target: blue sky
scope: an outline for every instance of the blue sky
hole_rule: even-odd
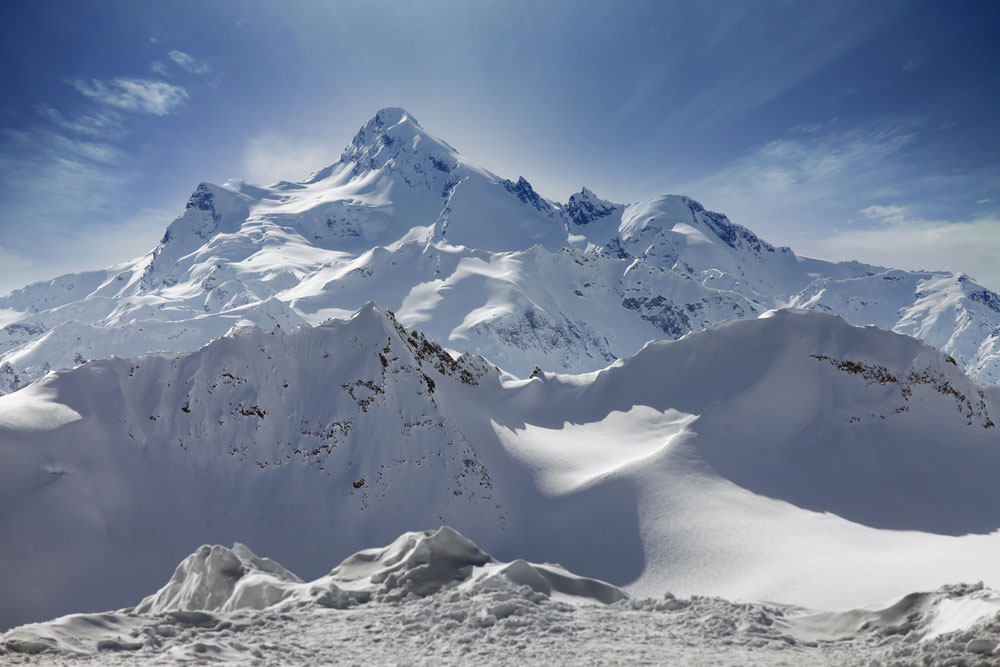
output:
[[[523,174],[542,195],[562,201],[585,184],[599,195],[622,203],[669,192],[689,195],[774,242],[805,254],[834,259],[856,258],[906,268],[962,270],[1000,290],[1000,5],[994,2],[805,2],[700,0],[696,2],[499,2],[462,0],[367,2],[34,2],[0,3],[0,53],[4,95],[0,101],[0,293],[38,279],[127,260],[153,247],[199,181],[299,179],[336,158],[360,125],[382,106],[402,106],[469,159],[510,179]]]

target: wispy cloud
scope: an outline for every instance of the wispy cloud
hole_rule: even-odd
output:
[[[774,243],[789,245],[800,254],[838,260],[856,259],[898,268],[964,271],[992,288],[1000,290],[1000,218],[967,213],[920,215],[921,211],[947,204],[952,211],[970,210],[958,204],[965,192],[961,182],[979,183],[980,174],[943,174],[909,167],[908,152],[920,144],[922,134],[929,127],[927,119],[916,118],[904,122],[874,123],[848,130],[798,134],[767,143],[718,170],[680,185],[677,191],[690,194],[710,208],[724,212]],[[980,205],[992,203],[984,198]]]
[[[161,76],[169,76],[168,68],[167,68],[166,64],[161,61],[154,61],[150,63],[150,70],[157,74]]]
[[[809,123],[796,125],[788,129],[789,133],[799,133],[812,134],[820,131],[824,129],[825,124],[820,122]]]
[[[108,110],[69,117],[53,107],[45,104],[38,104],[36,108],[37,113],[63,130],[86,136],[107,139],[120,138],[125,132],[122,116],[114,110]]]
[[[4,294],[25,284],[25,276],[30,274],[35,267],[33,261],[0,245],[0,295]]]
[[[78,80],[73,83],[76,89],[87,97],[106,105],[127,111],[163,116],[169,114],[182,105],[188,97],[187,91],[182,87],[161,81],[120,77],[107,82],[95,79],[88,81]]]
[[[196,74],[208,74],[211,70],[210,66],[206,63],[198,60],[192,56],[182,51],[176,50],[170,50],[167,55],[172,61],[182,68],[191,73]]]
[[[675,45],[667,47],[665,62],[649,66],[659,80],[654,83],[643,77],[631,95],[624,97],[626,111],[657,98],[669,84],[694,62],[705,64],[704,81],[693,89],[678,91],[678,102],[663,120],[664,127],[682,128],[687,132],[720,126],[777,98],[867,40],[891,19],[897,9],[888,2],[877,6],[844,0],[836,11],[803,12],[793,29],[783,33],[780,40],[772,38],[787,10],[779,3],[730,3],[722,13],[714,3],[698,4],[691,22],[703,29],[679,35]],[[865,11],[866,21],[856,21],[857,9]]]
[[[129,186],[138,175],[130,167],[127,155],[119,148],[109,143],[76,138],[44,127],[35,127],[28,130],[0,130],[0,199],[4,204],[0,227],[0,294],[28,283],[68,272],[100,267],[140,254],[151,247],[171,216],[165,211],[147,211],[137,214],[129,209],[135,203],[129,196]]]
[[[886,175],[894,170],[901,151],[914,140],[921,121],[880,124],[836,132],[801,134],[768,142],[743,157],[705,175],[681,184],[679,190],[700,199],[707,206],[732,213],[737,220],[774,241],[794,245],[829,230],[830,222],[840,215],[843,223],[858,212],[856,208],[846,208],[845,201],[875,201],[892,195],[893,180]]]
[[[280,180],[291,180],[303,178],[317,169],[335,160],[337,156],[326,147],[313,141],[302,141],[280,133],[266,132],[250,139],[245,145],[242,159],[243,177],[250,182],[264,184],[274,183]]]
[[[56,134],[51,139],[54,150],[67,154],[71,154],[99,163],[107,165],[116,165],[122,161],[124,154],[120,149],[108,143],[84,141],[70,138]]]
[[[862,215],[871,220],[893,225],[901,225],[911,220],[912,216],[908,208],[904,206],[892,205],[871,205],[859,211]]]
[[[874,205],[861,210],[861,215],[877,224],[873,227],[842,230],[818,243],[826,255],[834,259],[856,259],[906,269],[948,270],[967,273],[991,289],[1000,291],[1000,266],[995,259],[1000,256],[1000,218],[986,217],[963,221],[925,220],[915,216],[907,206],[889,205]]]
[[[44,248],[36,246],[25,249],[17,249],[0,244],[0,296],[35,281],[50,279],[63,274],[106,267],[139,256],[153,248],[171,219],[177,215],[177,210],[143,209],[135,214],[104,223],[98,228],[86,225],[72,226],[47,239]]]
[[[15,128],[0,128],[0,201],[4,204],[0,221],[0,293],[52,275],[102,266],[150,249],[171,217],[170,212],[140,209],[134,186],[143,173],[130,151],[126,138],[162,117],[177,112],[190,97],[187,89],[156,77],[63,79],[83,96],[64,100],[57,105],[36,103],[37,123],[24,122]],[[171,51],[163,61],[155,61],[150,67],[162,77],[179,68],[196,73],[208,73],[209,66],[180,51]],[[155,33],[148,38],[153,45],[161,41]]]
[[[185,89],[158,80],[118,78],[109,81],[97,80],[69,82],[90,101],[76,100],[66,112],[44,103],[34,107],[40,118],[34,125],[0,130],[0,200],[5,204],[0,222],[0,293],[32,281],[71,271],[98,267],[144,251],[155,242],[169,216],[158,212],[137,222],[130,187],[139,175],[121,140],[143,122],[142,115],[163,116],[175,110],[187,97]]]
[[[21,229],[33,229],[40,232],[52,231],[65,226],[67,220],[79,219],[89,213],[107,208],[116,198],[116,192],[130,180],[128,173],[114,167],[123,161],[123,152],[110,144],[75,140],[55,132],[37,128],[30,130],[6,130],[0,133],[0,189],[6,206],[5,218],[16,221]]]

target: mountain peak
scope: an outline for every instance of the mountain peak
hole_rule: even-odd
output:
[[[369,153],[376,152],[384,146],[388,147],[393,146],[395,140],[427,135],[426,131],[422,128],[416,118],[404,109],[397,107],[387,107],[381,109],[359,129],[342,158],[347,159],[356,159],[360,153]]]
[[[406,110],[401,107],[384,107],[377,111],[371,122],[380,121],[390,126],[395,125],[406,120],[419,127],[420,125],[416,118]]]
[[[341,156],[341,162],[354,163],[356,171],[381,169],[392,161],[398,163],[401,157],[403,161],[421,163],[421,170],[428,159],[432,168],[449,174],[459,160],[457,152],[448,144],[426,132],[413,115],[400,107],[387,107],[380,110],[362,126]],[[319,180],[318,176],[324,172],[318,172],[310,181]]]
[[[381,136],[383,136],[393,128],[399,125],[404,124],[423,132],[422,128],[416,118],[404,109],[399,107],[386,107],[377,111],[375,115],[362,126],[352,141],[352,147],[370,145]]]
[[[588,187],[583,187],[579,193],[571,195],[564,209],[569,221],[578,226],[582,226],[594,221],[608,216],[615,212],[618,208],[614,203],[598,198]]]

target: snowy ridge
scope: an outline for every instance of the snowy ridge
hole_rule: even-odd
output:
[[[536,366],[564,372],[590,372],[634,353],[651,339],[679,337],[733,317],[752,318],[772,308],[788,306],[833,311],[857,325],[872,324],[915,336],[948,353],[972,378],[1000,383],[1000,297],[964,276],[940,272],[898,271],[853,262],[833,263],[799,257],[787,248],[776,248],[747,229],[683,196],[668,195],[625,205],[604,200],[585,188],[561,205],[539,195],[525,179],[505,179],[464,160],[451,146],[429,133],[404,109],[386,108],[367,121],[338,160],[299,183],[198,185],[181,215],[169,225],[160,244],[144,257],[99,271],[64,276],[15,291],[0,300],[0,392],[16,391],[47,372],[114,355],[128,357],[154,351],[191,352],[246,318],[266,328],[278,322],[286,328],[346,317],[372,298],[396,312],[403,325],[416,326],[447,349],[475,353],[522,377]]]
[[[979,585],[946,586],[934,592],[909,594],[885,609],[822,613],[780,604],[739,604],[716,598],[680,599],[668,593],[658,599],[633,599],[606,582],[579,577],[558,566],[525,562],[499,563],[458,532],[446,527],[402,535],[385,548],[360,551],[316,581],[304,582],[272,560],[258,557],[245,546],[203,546],[180,563],[166,585],[135,607],[98,614],[76,614],[0,633],[0,664],[30,655],[112,665],[126,657],[146,662],[204,660],[244,663],[255,659],[318,663],[357,657],[376,662],[465,663],[471,658],[492,663],[512,659],[522,664],[548,664],[554,654],[577,663],[602,664],[615,660],[681,661],[687,664],[709,664],[724,659],[742,664],[881,664],[892,659],[919,658],[924,665],[987,657],[995,652],[1000,636],[1000,594]],[[619,640],[609,643],[601,637],[611,629]]]
[[[975,384],[945,355],[914,339],[872,327],[858,328],[823,312],[780,310],[754,320],[733,320],[675,341],[657,342],[597,373],[573,376],[543,372],[518,380],[472,354],[455,357],[372,304],[350,317],[313,327],[259,329],[248,322],[194,353],[96,361],[52,374],[0,401],[0,533],[16,536],[0,550],[0,625],[128,604],[153,587],[152,577],[201,544],[238,540],[314,579],[334,560],[417,527],[450,524],[501,558],[553,562],[644,596],[662,592],[779,600],[815,608],[844,609],[958,580],[1000,585],[995,553],[1000,544],[1000,449],[997,438],[1000,389]],[[832,588],[826,582],[844,580],[856,585]]]

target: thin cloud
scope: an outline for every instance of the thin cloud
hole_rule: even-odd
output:
[[[858,211],[868,219],[892,225],[901,225],[911,221],[913,217],[907,207],[895,205],[873,205]]]
[[[280,133],[266,132],[250,139],[245,145],[242,159],[243,177],[251,183],[268,184],[283,180],[291,180],[303,178],[312,172],[336,159],[334,152],[313,141],[301,141]]]
[[[0,296],[24,285],[24,276],[31,273],[36,268],[32,260],[18,253],[12,251],[0,245]]]
[[[877,224],[873,227],[840,231],[818,243],[827,256],[834,259],[854,259],[906,269],[947,270],[966,273],[991,289],[1000,291],[1000,265],[995,261],[1000,254],[1000,219],[991,216],[964,221],[924,220],[914,216],[906,206],[869,206],[860,213]]]
[[[161,76],[169,76],[169,73],[166,64],[160,61],[154,61],[150,63],[150,70],[157,74]]]
[[[211,71],[210,66],[206,63],[200,61],[187,53],[177,50],[170,50],[167,55],[172,61],[185,70],[191,73],[200,75],[207,74]]]
[[[824,129],[824,123],[818,122],[811,122],[813,123],[801,124],[796,125],[788,129],[788,133],[798,133],[813,134],[819,132]]]
[[[769,142],[728,165],[689,182],[679,184],[678,192],[689,193],[708,207],[731,213],[737,221],[748,226],[773,242],[790,245],[799,250],[829,228],[829,221],[842,213],[844,221],[857,210],[845,208],[845,201],[870,201],[896,194],[887,188],[893,181],[885,176],[894,170],[901,151],[912,142],[919,121],[909,123],[878,125],[828,134],[808,133]]]
[[[791,246],[798,254],[836,260],[858,260],[896,268],[962,271],[993,289],[1000,290],[1000,218],[948,212],[920,216],[920,212],[934,207],[938,192],[954,192],[960,180],[980,177],[975,174],[956,175],[913,171],[907,160],[908,151],[920,145],[920,136],[929,126],[930,118],[915,118],[904,122],[874,123],[853,129],[826,133],[807,133],[769,142],[721,169],[680,186],[679,192],[689,193],[709,208],[725,212],[773,243]],[[915,188],[925,195],[921,200],[912,197]]]
[[[120,164],[125,154],[117,148],[109,144],[76,140],[65,137],[61,135],[55,135],[54,142],[56,150],[61,150],[66,153],[70,153],[92,161],[108,165]]]
[[[79,139],[42,127],[26,130],[8,129],[0,132],[0,197],[5,203],[4,215],[0,222],[0,294],[28,283],[68,272],[101,267],[151,249],[174,212],[144,211],[137,215],[130,211],[129,186],[137,176],[121,149],[106,143]]]
[[[170,220],[178,214],[177,210],[155,209],[144,209],[135,214],[111,223],[103,222],[99,225],[81,224],[45,237],[45,249],[41,250],[35,245],[23,251],[0,245],[0,296],[38,280],[47,280],[63,274],[107,267],[140,256],[154,248]]]
[[[7,130],[0,134],[0,195],[6,203],[5,216],[6,221],[17,221],[17,228],[4,231],[9,247],[22,230],[37,232],[54,231],[64,226],[67,220],[76,220],[92,211],[105,210],[117,200],[119,191],[131,178],[128,172],[116,167],[124,157],[120,150],[108,144],[75,140],[55,132],[36,128],[28,131]],[[21,240],[34,244],[33,234],[24,234]]]
[[[46,104],[41,104],[36,106],[37,113],[63,130],[90,137],[106,139],[113,139],[122,136],[125,132],[121,115],[113,110],[84,114],[73,117],[68,117],[56,109]]]
[[[187,91],[182,87],[161,81],[120,77],[107,82],[95,79],[90,81],[78,80],[73,84],[77,90],[87,97],[106,105],[127,111],[161,116],[169,114],[181,106],[188,97]]]
[[[890,6],[865,5],[866,21],[856,21],[848,3],[838,12],[815,12],[778,40],[771,39],[779,12],[753,3],[733,3],[723,15],[709,3],[699,10],[701,23],[712,28],[696,34],[689,44],[695,53],[721,65],[720,72],[690,94],[677,110],[666,118],[664,124],[688,129],[713,127],[727,122],[771,101],[866,41],[891,19],[896,10]],[[690,50],[676,52],[675,68],[683,68],[690,57]]]

